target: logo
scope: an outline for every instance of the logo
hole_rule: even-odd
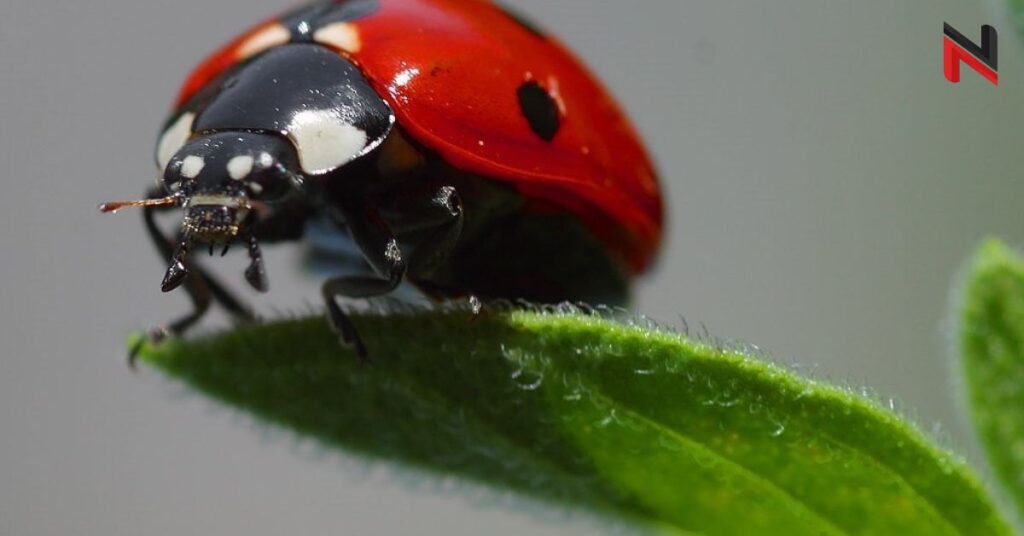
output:
[[[993,84],[998,86],[998,65],[997,60],[998,38],[996,29],[988,24],[981,27],[981,43],[980,47],[947,23],[944,23],[944,73],[947,80],[952,83],[959,83],[961,62],[965,64]]]

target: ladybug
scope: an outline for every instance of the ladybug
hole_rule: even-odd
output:
[[[658,250],[663,222],[662,200],[653,166],[633,127],[608,92],[568,50],[534,24],[488,0],[320,0],[255,26],[203,62],[185,82],[157,143],[156,158],[161,178],[145,200],[106,203],[103,212],[143,206],[145,226],[160,253],[171,260],[160,287],[166,293],[184,284],[193,304],[192,312],[153,334],[180,335],[198,321],[214,300],[240,319],[251,319],[250,309],[189,257],[194,248],[244,246],[251,261],[243,276],[258,292],[269,289],[259,244],[302,239],[310,229],[326,225],[355,245],[376,276],[334,276],[321,286],[332,327],[365,359],[368,352],[336,300],[388,294],[406,279],[431,298],[521,299],[539,303],[571,301],[625,303],[631,277],[647,269]],[[184,209],[179,233],[169,237],[156,223],[156,213],[176,208]]]

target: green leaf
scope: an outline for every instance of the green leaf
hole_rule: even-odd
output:
[[[1024,261],[997,240],[988,240],[978,249],[972,263],[962,298],[960,345],[967,397],[974,423],[997,477],[1014,498],[1019,510],[1024,514]]]
[[[373,458],[397,461],[443,475],[454,475],[559,504],[646,524],[663,531],[711,534],[1009,534],[1008,527],[986,497],[975,477],[958,458],[933,446],[919,432],[892,413],[855,394],[806,379],[732,349],[695,342],[678,335],[574,313],[486,312],[478,317],[462,312],[422,312],[354,317],[375,359],[373,367],[360,368],[318,317],[245,328],[219,336],[145,349],[143,360],[231,405],[329,444]]]
[[[1024,0],[1006,0],[1006,13],[1010,22],[1017,34],[1018,38],[1024,37]]]

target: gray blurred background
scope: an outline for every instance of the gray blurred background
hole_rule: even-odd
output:
[[[955,0],[874,1],[518,0],[510,2],[560,35],[603,77],[634,117],[659,162],[670,210],[671,230],[659,269],[640,284],[636,309],[671,324],[683,313],[692,324],[703,320],[714,335],[757,343],[783,361],[813,366],[813,374],[895,398],[927,430],[937,427],[944,443],[979,459],[952,393],[946,319],[952,281],[975,242],[989,233],[1024,242],[1020,125],[1024,125],[1024,60],[1010,28],[990,6]],[[2,535],[361,534],[587,534],[594,525],[527,505],[506,509],[494,495],[452,490],[365,465],[258,426],[162,380],[152,371],[130,374],[123,362],[125,336],[185,310],[184,295],[162,296],[157,287],[166,264],[152,253],[137,214],[97,215],[96,203],[137,194],[153,181],[152,146],[168,105],[186,72],[211,49],[243,28],[284,7],[288,0],[0,0],[0,529]],[[941,30],[946,20],[977,41],[981,23],[993,23],[1001,30],[1001,86],[996,89],[967,69],[958,87],[942,79]],[[294,251],[282,247],[267,252],[274,292],[260,303],[289,309],[316,299],[316,281],[299,275]],[[218,266],[238,284],[245,259],[235,255]]]

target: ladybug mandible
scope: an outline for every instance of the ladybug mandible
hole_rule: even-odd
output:
[[[629,277],[647,268],[658,249],[662,226],[662,202],[653,167],[633,127],[601,84],[559,43],[536,26],[486,0],[321,0],[256,26],[210,57],[188,78],[159,140],[156,157],[162,178],[144,201],[108,203],[100,208],[107,213],[131,206],[144,206],[146,228],[161,253],[172,260],[161,285],[165,293],[184,284],[194,309],[159,332],[178,336],[199,320],[214,300],[239,318],[250,319],[249,309],[187,256],[194,248],[245,245],[251,261],[244,278],[260,292],[268,289],[259,243],[301,239],[310,225],[326,222],[349,235],[378,277],[335,277],[321,287],[332,325],[363,359],[367,351],[335,299],[372,297],[393,291],[405,278],[434,299],[470,295],[486,299],[508,298],[543,303],[570,301],[620,303],[628,299]],[[177,207],[185,211],[179,234],[173,240],[156,225],[155,213]]]

